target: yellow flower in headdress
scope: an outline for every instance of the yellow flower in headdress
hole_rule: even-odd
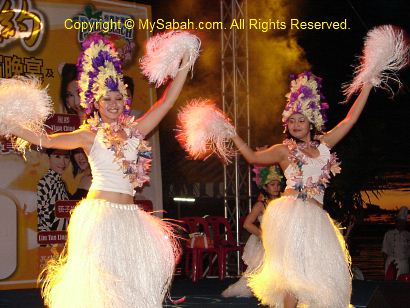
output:
[[[112,43],[102,36],[98,34],[92,34],[83,43],[83,51],[80,56],[78,61],[79,81],[79,93],[82,107],[84,108],[86,114],[89,115],[93,112],[95,103],[109,91],[117,91],[121,93],[124,98],[125,107],[123,112],[129,114],[131,101],[127,95],[126,86],[123,81],[123,76],[121,66],[121,62],[115,49]]]
[[[291,81],[290,92],[286,95],[287,103],[282,114],[282,122],[286,125],[290,116],[295,113],[303,114],[315,127],[318,132],[321,132],[326,121],[326,117],[325,110],[329,108],[327,103],[323,102],[324,98],[321,92],[321,79],[310,72],[305,72],[300,74],[296,77],[292,76],[293,80]]]

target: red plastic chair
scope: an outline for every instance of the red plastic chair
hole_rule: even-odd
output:
[[[385,280],[388,281],[392,281],[397,279],[397,276],[398,270],[396,265],[393,260],[389,265],[386,271],[385,276]]]
[[[402,274],[398,276],[397,280],[402,281],[410,282],[410,274],[408,273],[404,274]]]
[[[203,275],[203,255],[208,253],[209,266],[212,266],[212,256],[218,256],[218,250],[215,246],[204,248],[190,247],[190,241],[186,242],[185,251],[186,254],[185,259],[185,272],[188,277],[189,273],[189,262],[191,258],[191,267],[192,281],[195,282]],[[208,222],[204,218],[200,217],[186,217],[179,219],[188,227],[189,233],[203,232],[209,240],[211,236],[209,229]]]
[[[218,257],[218,261],[219,277],[221,280],[225,278],[226,274],[226,267],[227,257],[229,253],[234,252],[239,252],[241,257],[243,250],[243,246],[237,244],[233,237],[231,227],[228,221],[225,217],[215,216],[207,216],[206,219],[212,228],[213,234],[214,244],[217,248]]]

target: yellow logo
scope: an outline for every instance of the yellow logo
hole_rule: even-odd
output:
[[[21,0],[20,7],[17,7],[15,2],[11,0],[5,0],[0,10],[0,47],[3,47],[15,40],[19,39],[26,50],[31,51],[36,50],[42,39],[44,32],[43,30],[44,26],[44,18],[40,12],[33,7],[31,1],[27,0]]]

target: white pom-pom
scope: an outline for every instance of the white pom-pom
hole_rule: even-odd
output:
[[[396,73],[407,65],[409,61],[409,57],[410,47],[405,38],[405,33],[402,29],[389,25],[384,25],[375,28],[369,31],[365,39],[363,54],[360,58],[361,64],[355,68],[354,79],[351,84],[344,85],[343,91],[346,96],[346,102],[356,92],[362,88],[364,84],[370,82],[376,87],[391,89],[387,83],[391,80],[401,83]]]
[[[170,78],[174,78],[180,69],[180,63],[186,51],[189,53],[189,62],[186,64],[191,70],[198,56],[201,43],[198,37],[185,31],[172,31],[161,34],[159,34],[149,39],[146,46],[146,54],[140,61],[141,68],[144,75],[148,77],[150,83],[155,83],[157,88],[158,87],[165,83]]]
[[[0,79],[0,134],[7,137],[12,134],[14,128],[21,127],[39,134],[43,132],[43,125],[45,121],[53,112],[53,106],[46,88],[41,88],[41,83],[36,77],[24,77],[21,76],[9,79]]]
[[[231,138],[236,135],[235,129],[230,120],[214,103],[207,99],[193,99],[186,106],[182,108],[178,114],[178,121],[179,131],[177,135],[177,139],[190,156],[195,159],[205,159],[213,153],[217,154],[225,163],[230,162],[230,158],[235,154]]]

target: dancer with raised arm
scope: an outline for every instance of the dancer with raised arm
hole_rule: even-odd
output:
[[[278,163],[284,171],[286,179],[286,189],[281,198],[272,201],[265,212],[262,224],[262,239],[265,250],[265,255],[261,268],[250,278],[249,285],[263,304],[275,307],[296,307],[296,303],[317,307],[349,307],[351,290],[350,257],[341,234],[327,213],[322,209],[324,192],[331,175],[340,172],[339,163],[335,154],[331,154],[330,149],[345,136],[357,120],[367,100],[372,85],[366,84],[346,118],[332,130],[326,133],[322,131],[325,121],[324,112],[328,105],[321,101],[320,86],[320,79],[308,72],[299,75],[291,84],[291,91],[288,95],[288,102],[283,113],[283,117],[288,137],[283,143],[275,145],[264,151],[254,152],[245,144],[239,136],[234,136],[233,140],[246,160],[251,163]]]
[[[73,149],[82,148],[88,157],[93,176],[92,183],[86,199],[82,200],[72,213],[68,229],[68,241],[65,252],[60,258],[49,263],[44,273],[43,296],[48,307],[120,307],[162,307],[162,303],[171,281],[179,249],[172,231],[172,226],[158,218],[139,209],[133,202],[134,187],[139,187],[149,180],[148,174],[151,154],[144,137],[154,129],[174,104],[180,93],[192,63],[192,58],[188,50],[176,60],[180,65],[177,74],[162,96],[141,119],[137,120],[127,115],[130,108],[121,68],[121,63],[111,42],[102,36],[93,34],[83,44],[83,51],[78,62],[80,96],[82,105],[88,116],[87,123],[76,131],[49,135],[39,133],[42,115],[36,125],[30,122],[31,128],[4,117],[0,119],[0,132],[4,135],[13,135],[32,143],[48,148]],[[8,90],[19,92],[15,87],[24,82],[20,80],[11,80],[12,88]],[[2,86],[6,88],[6,80]]]
[[[273,307],[325,307],[346,308],[350,305],[351,286],[350,257],[341,233],[333,221],[323,209],[324,192],[332,175],[340,172],[339,163],[335,153],[331,153],[331,149],[349,132],[359,118],[373,86],[390,89],[386,81],[399,80],[395,72],[407,65],[409,58],[409,46],[404,37],[404,31],[388,25],[375,28],[368,33],[360,66],[356,69],[354,81],[344,90],[348,99],[355,92],[361,91],[345,118],[330,131],[324,132],[324,126],[326,119],[325,112],[328,106],[323,100],[321,92],[321,80],[308,71],[293,78],[282,118],[288,138],[281,144],[276,144],[263,151],[253,151],[236,133],[231,121],[213,105],[205,101],[195,101],[183,109],[179,115],[181,130],[178,137],[189,154],[194,158],[208,157],[213,151],[227,163],[234,152],[230,145],[232,139],[242,156],[251,164],[280,164],[286,178],[286,190],[280,198],[271,201],[264,214],[262,222],[262,240],[265,253],[262,264],[250,278],[248,285],[263,304]],[[199,112],[203,118],[195,117]]]

